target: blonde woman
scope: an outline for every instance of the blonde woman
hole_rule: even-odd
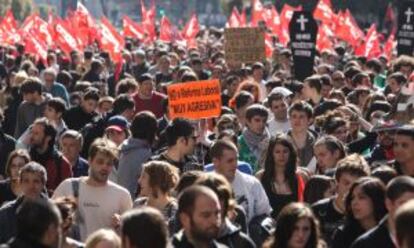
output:
[[[101,229],[91,234],[87,239],[85,244],[85,248],[121,248],[121,240],[117,234],[114,231],[106,229]]]

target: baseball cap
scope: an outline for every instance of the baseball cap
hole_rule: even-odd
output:
[[[123,132],[125,130],[129,128],[129,124],[126,118],[122,116],[118,115],[117,115],[110,118],[107,123],[107,127],[106,130],[114,130],[119,132]]]

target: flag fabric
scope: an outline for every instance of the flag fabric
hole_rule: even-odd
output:
[[[233,28],[242,27],[241,22],[240,18],[241,18],[240,14],[236,7],[234,7],[230,16],[229,17],[227,22],[226,25],[227,28]]]
[[[22,41],[22,37],[18,31],[18,26],[17,22],[14,17],[13,13],[11,9],[7,10],[9,11],[6,11],[5,15],[1,21],[0,26],[2,30],[3,40],[4,43],[8,44],[12,44],[17,43]]]
[[[99,43],[102,50],[107,51],[110,55],[111,59],[116,63],[118,63],[122,62],[122,51],[124,44],[123,38],[120,35],[108,20],[104,17],[102,17],[101,22],[100,34],[99,39]]]
[[[286,47],[289,41],[290,41],[289,32],[289,24],[294,12],[297,11],[301,11],[303,6],[293,7],[287,4],[285,4],[282,9],[280,16],[280,21],[279,42]]]
[[[263,5],[260,0],[252,0],[252,12],[251,16],[252,16],[251,22],[251,26],[254,27],[258,26],[258,24],[260,21],[264,21],[265,17],[264,18],[265,12]]]
[[[383,53],[389,61],[391,61],[394,48],[396,47],[395,35],[393,34],[391,34],[388,38],[384,45],[383,49]]]
[[[187,23],[182,31],[182,35],[184,39],[188,40],[190,39],[194,39],[198,33],[200,29],[199,23],[196,14],[193,14],[190,19]]]
[[[31,32],[31,35],[27,36],[27,38],[25,41],[25,52],[36,56],[42,61],[45,66],[47,66],[47,61],[48,49],[46,44],[42,42],[34,32]]]
[[[333,31],[332,31],[328,25],[322,24],[321,24],[318,29],[318,32],[316,46],[317,50],[321,52],[326,50],[333,51],[334,46],[332,40],[332,38],[334,35]]]
[[[141,11],[142,21],[141,19],[142,26],[147,34],[147,38],[149,41],[153,41],[156,39],[155,24],[155,14],[156,9],[155,4],[153,1],[150,10],[147,10],[145,4],[143,0],[141,0]]]
[[[265,52],[266,58],[271,58],[273,54],[273,50],[272,39],[271,35],[267,33],[265,33]]]
[[[376,28],[376,24],[372,24],[367,33],[364,40],[360,40],[358,44],[355,49],[355,55],[358,56],[363,56],[369,59],[377,57],[382,53],[379,40],[378,33]]]
[[[243,7],[240,17],[240,21],[241,27],[246,27],[247,25],[246,9],[244,8]]]
[[[31,35],[32,33],[36,33],[37,34],[37,38],[42,41],[49,47],[54,47],[55,42],[54,41],[54,33],[52,25],[49,25],[49,23],[40,18],[37,13],[34,13],[28,17],[23,24],[20,29],[20,34],[24,36]]]
[[[279,13],[277,11],[274,5],[271,8],[266,10],[266,16],[265,14],[266,19],[266,23],[267,27],[271,30],[272,34],[279,36],[280,34],[280,26],[281,26]]]
[[[72,30],[68,22],[64,22],[66,21],[56,18],[55,21],[54,25],[55,29],[54,30],[54,35],[55,33],[54,39],[57,45],[69,56],[72,51],[77,50],[77,51],[82,50],[80,46],[79,45],[76,35]]]
[[[172,42],[172,25],[169,19],[165,16],[163,16],[160,23],[160,30],[159,39],[164,42]]]
[[[319,1],[314,11],[313,15],[315,19],[320,21],[323,23],[327,24],[331,23],[334,17],[333,17],[335,14],[333,10],[332,9],[332,5],[330,0],[319,0]]]
[[[336,34],[338,38],[342,39],[347,42],[354,47],[358,46],[360,42],[359,41],[363,39],[364,39],[364,34],[357,24],[350,11],[347,9],[342,15],[338,17],[335,30],[335,34]]]
[[[136,23],[127,16],[124,16],[123,19],[123,33],[124,37],[130,37],[135,38],[139,40],[143,40],[145,37],[145,32],[143,28],[137,23]]]
[[[69,15],[69,21],[75,33],[77,38],[82,45],[85,46],[93,44],[98,34],[97,32],[96,23],[94,19],[91,15],[87,9],[82,3],[78,2],[77,10],[73,12]]]
[[[6,11],[5,15],[2,20],[1,22],[1,26],[3,26],[8,32],[15,33],[17,32],[18,25],[17,22],[14,17],[13,13],[11,9],[10,9]]]

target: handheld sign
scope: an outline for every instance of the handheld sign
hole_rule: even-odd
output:
[[[307,77],[312,75],[313,71],[314,61],[316,49],[316,39],[318,30],[318,26],[311,13],[307,11],[295,11],[290,22],[289,27],[291,43],[291,48],[293,57],[294,69],[294,74],[296,79],[302,81]]]
[[[168,96],[169,112],[170,118],[172,119],[180,117],[191,119],[200,119],[220,116],[222,104],[221,101],[221,92],[219,80],[206,80],[204,81],[187,82],[185,83],[173,84],[167,87]]]
[[[261,61],[266,58],[265,53],[265,42],[264,35],[263,31],[259,28],[227,28],[224,33],[225,39],[224,38],[225,44],[224,43],[225,51],[225,58],[228,63],[252,63],[256,62]]]
[[[399,7],[398,20],[397,44],[398,55],[408,55],[412,56],[414,48],[414,2],[410,1],[406,1],[401,3]]]

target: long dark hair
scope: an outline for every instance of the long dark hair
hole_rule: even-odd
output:
[[[275,171],[275,162],[273,152],[274,149],[277,144],[282,145],[287,148],[288,148],[289,152],[289,157],[286,168],[284,174],[293,193],[297,195],[296,189],[297,189],[296,167],[297,159],[297,154],[293,144],[289,138],[285,135],[280,134],[270,138],[268,146],[266,150],[265,150],[264,171],[261,181],[265,188],[269,189],[273,188],[272,187]]]
[[[360,186],[363,193],[369,197],[372,202],[375,220],[378,222],[384,217],[387,211],[385,204],[385,186],[383,182],[376,178],[368,177],[362,177],[353,183],[345,200],[346,213],[347,225],[359,225],[358,221],[355,218],[352,211],[351,204],[353,198],[352,194],[357,187]]]
[[[288,247],[288,243],[292,236],[297,222],[302,219],[308,219],[311,225],[311,233],[307,242],[304,248],[316,248],[321,246],[319,223],[312,211],[308,206],[302,203],[291,203],[282,209],[277,219],[277,224],[276,229],[272,238],[269,244],[265,244],[264,248],[265,247],[274,248],[284,248]]]

